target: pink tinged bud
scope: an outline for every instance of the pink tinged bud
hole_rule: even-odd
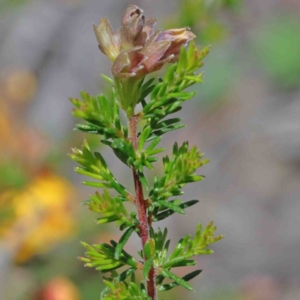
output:
[[[179,56],[181,46],[185,45],[190,41],[195,38],[195,35],[187,28],[182,28],[178,29],[172,29],[160,32],[157,36],[155,40],[158,41],[164,40],[166,41],[170,41],[171,43],[170,47],[168,49],[165,53],[163,58],[166,58],[171,55],[174,55],[174,59],[175,59]]]
[[[148,73],[155,71],[160,69],[166,61],[163,59],[164,55],[170,46],[171,43],[168,41],[161,41],[157,42],[151,43],[141,51],[147,58],[143,63],[145,68],[145,72]]]
[[[135,41],[135,44],[138,45],[142,45],[144,46],[147,41],[148,41],[150,36],[153,35],[153,30],[155,23],[156,25],[157,20],[155,18],[151,18],[146,21],[141,33],[140,34]]]
[[[129,5],[125,11],[122,18],[121,24],[120,35],[121,35],[123,50],[127,46],[129,47],[133,45],[134,41],[135,41],[142,31],[145,23],[145,18],[143,14],[143,10],[138,7],[134,5]]]
[[[187,28],[173,29],[163,31],[158,31],[154,32],[153,28],[156,23],[156,18],[151,18],[146,21],[142,10],[138,7],[134,5],[129,5],[123,15],[120,29],[114,34],[107,19],[103,17],[98,27],[94,26],[100,50],[105,54],[113,61],[112,72],[115,77],[121,78],[125,78],[137,76],[137,79],[151,72],[158,70],[168,62],[175,62],[178,58],[181,46],[185,45],[196,36]]]
[[[113,31],[107,18],[102,18],[98,27],[94,24],[94,29],[98,43],[99,43],[99,47],[102,52],[109,57],[110,60],[113,61],[116,59],[120,52],[120,45],[119,36],[113,32]]]
[[[122,51],[115,61],[112,67],[112,72],[115,77],[124,78],[133,77],[144,68],[143,63],[145,59],[148,59],[143,54],[138,51],[142,48],[140,46],[129,51]]]
[[[148,37],[149,36],[153,34],[153,29],[157,21],[157,19],[153,18],[151,18],[147,20],[144,27],[143,28],[143,32],[147,33]]]

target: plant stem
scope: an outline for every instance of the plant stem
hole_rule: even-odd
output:
[[[144,197],[142,184],[138,175],[136,168],[132,168],[134,181],[135,190],[136,194],[135,203],[137,210],[138,218],[140,223],[139,227],[143,250],[146,243],[150,239],[149,231],[150,225],[148,221],[147,212],[147,208],[146,203]],[[149,297],[153,300],[157,300],[157,294],[155,278],[156,279],[155,270],[152,266],[148,276],[147,287],[147,292]],[[137,150],[138,148],[137,125],[139,117],[138,116],[134,116],[129,119],[130,137],[133,143],[134,149]],[[144,254],[144,263],[147,259]]]

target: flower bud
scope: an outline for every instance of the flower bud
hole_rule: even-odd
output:
[[[94,26],[96,35],[99,45],[100,50],[105,54],[113,61],[112,72],[115,77],[121,78],[136,77],[139,79],[147,74],[158,70],[165,64],[169,62],[176,62],[180,52],[180,47],[187,44],[191,40],[196,37],[188,28],[172,29],[164,31],[158,31],[154,32],[153,28],[156,23],[156,18],[151,18],[145,21],[143,10],[135,5],[129,5],[123,15],[120,29],[114,34],[107,19],[103,17],[98,27]]]

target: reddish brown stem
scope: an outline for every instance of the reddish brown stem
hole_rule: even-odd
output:
[[[132,167],[136,196],[135,203],[137,210],[138,219],[140,224],[139,227],[143,250],[146,243],[150,238],[149,234],[149,230],[150,226],[147,215],[147,207],[143,192],[142,184],[139,177],[136,169]],[[156,278],[155,273],[155,269],[152,267],[148,275],[147,288],[147,292],[149,297],[153,300],[157,300],[157,293],[155,279]],[[138,116],[134,116],[129,119],[130,137],[133,143],[134,149],[137,150],[138,148],[137,126],[138,120]],[[144,254],[144,261],[148,260],[147,259]]]

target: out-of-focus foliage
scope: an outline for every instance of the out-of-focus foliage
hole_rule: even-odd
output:
[[[0,0],[0,14],[6,10],[9,9],[17,8],[19,6],[24,4],[28,1],[30,0]]]
[[[203,46],[212,45],[212,55],[207,57],[206,63],[207,67],[204,74],[205,85],[201,86],[201,101],[199,105],[209,108],[218,107],[232,86],[233,82],[237,77],[237,66],[234,66],[231,62],[235,52],[234,48],[227,44],[228,40],[232,34],[232,25],[229,20],[233,17],[238,16],[240,10],[243,6],[244,0],[213,0],[209,1],[205,0],[179,0],[179,5],[173,18],[167,19],[166,24],[171,24],[171,26],[182,26],[186,24],[191,27],[196,34],[198,42]]]
[[[15,116],[22,114],[24,105],[31,100],[37,88],[37,81],[32,72],[23,69],[6,72],[0,92],[0,126],[0,205],[1,209],[0,236],[10,243],[13,250],[15,261],[25,262],[37,255],[49,250],[55,244],[69,237],[74,232],[74,224],[72,214],[70,209],[73,198],[73,188],[69,182],[49,169],[47,160],[48,152],[47,146],[48,140]]]
[[[179,0],[179,7],[174,17],[170,19],[171,26],[189,26],[195,32],[197,32],[197,38],[202,44],[213,43],[217,41],[223,40],[226,36],[228,31],[228,26],[225,25],[224,17],[222,19],[222,10],[226,10],[228,11],[239,8],[243,1],[244,0]]]
[[[252,36],[252,40],[255,52],[259,65],[263,67],[266,73],[274,82],[276,88],[283,89],[289,89],[297,87],[300,85],[300,62],[299,58],[300,48],[300,22],[296,15],[288,15],[282,14],[266,22],[257,30],[256,30]]]

